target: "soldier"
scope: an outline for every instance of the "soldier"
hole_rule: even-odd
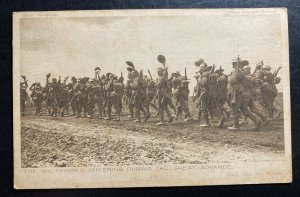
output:
[[[161,125],[165,125],[164,116],[164,112],[166,112],[169,118],[169,122],[171,122],[173,121],[173,117],[170,112],[167,106],[166,98],[167,94],[167,81],[165,77],[164,69],[160,67],[159,67],[157,71],[158,76],[156,80],[157,93],[156,95],[159,108],[160,122],[156,124]]]
[[[68,110],[69,100],[69,94],[68,89],[66,85],[66,80],[67,82],[68,77],[65,78],[62,84],[61,82],[61,78],[59,75],[59,79],[58,81],[59,87],[57,95],[57,105],[61,115],[62,118],[64,115],[65,110],[69,111]]]
[[[271,72],[271,67],[267,65],[263,67],[264,72],[264,76],[262,82],[261,89],[261,93],[263,105],[268,115],[268,119],[271,120],[273,119],[273,101],[277,94],[277,90],[274,84],[274,77],[272,73]]]
[[[114,107],[116,111],[117,118],[114,120],[119,121],[120,121],[120,116],[122,109],[119,107],[121,107],[122,97],[124,93],[124,86],[120,83],[118,83],[116,76],[112,74],[109,75],[109,80],[106,86],[105,87],[106,92],[107,90],[106,102],[105,102],[107,105],[107,116],[106,120],[111,120],[112,105]]]
[[[154,80],[153,80],[151,75],[150,75],[150,79],[147,78],[146,81],[146,105],[145,103],[147,110],[148,114],[150,114],[150,106],[156,110],[157,113],[158,110],[155,104],[153,103],[152,102],[155,96],[156,90],[155,84]],[[150,72],[148,69],[149,75],[150,73]]]
[[[22,77],[24,81],[25,82],[20,82],[20,101],[21,111],[21,115],[24,116],[25,112],[25,106],[28,94],[27,95],[26,89],[28,88],[28,84],[25,76],[22,76]]]
[[[87,109],[88,113],[87,117],[90,118],[94,117],[93,116],[93,114],[95,103],[94,98],[95,100],[94,88],[94,84],[96,79],[90,78],[92,79],[89,79],[86,89],[87,97]]]
[[[217,70],[215,72],[217,79],[216,84],[216,97],[218,106],[221,111],[221,113],[225,113],[227,117],[228,119],[230,115],[230,114],[226,109],[224,106],[227,100],[227,94],[228,92],[227,87],[228,81],[227,76],[222,72],[224,71],[220,65],[220,68]]]
[[[36,82],[32,84],[29,89],[31,90],[29,91],[33,91],[32,92],[30,96],[31,97],[33,102],[34,102],[36,110],[36,115],[42,116],[41,115],[41,105],[43,101],[43,90],[41,86],[40,82]]]
[[[204,61],[199,65],[200,60],[194,64],[199,66],[199,73],[200,75],[198,79],[198,89],[196,97],[198,98],[196,102],[196,103],[198,107],[198,118],[200,121],[200,127],[210,127],[210,121],[209,123],[208,113],[210,112],[214,115],[219,118],[218,126],[220,129],[223,125],[225,120],[219,110],[214,96],[212,96],[214,88],[211,81],[211,76],[214,70],[214,66],[210,71],[207,65]],[[202,118],[204,118],[205,123],[201,123]]]
[[[95,95],[94,100],[95,103],[99,111],[99,117],[97,118],[101,119],[103,116],[103,110],[104,94],[104,90],[105,92],[103,85],[105,84],[103,84],[104,82],[100,80],[99,82],[98,80],[98,82],[94,80],[94,84],[93,91]]]
[[[74,88],[77,83],[77,79],[74,77],[71,78],[71,83],[68,83],[66,86],[66,88],[68,92],[69,103],[70,103],[73,114],[71,115],[73,116],[74,114],[75,116],[77,111],[76,106],[76,102]]]
[[[173,94],[175,99],[176,111],[177,111],[175,120],[178,120],[182,113],[183,112],[185,112],[186,116],[185,122],[191,119],[191,115],[189,111],[188,104],[189,91],[188,87],[189,81],[185,78],[187,77],[182,77],[179,72],[175,72],[177,73],[173,73],[173,85],[174,89]]]
[[[228,78],[228,99],[230,103],[232,111],[232,115],[234,120],[233,125],[232,127],[228,127],[229,130],[239,130],[240,128],[239,122],[240,110],[244,116],[249,118],[254,122],[255,126],[255,130],[258,131],[261,125],[261,121],[260,120],[256,118],[254,114],[248,110],[248,105],[245,105],[244,101],[243,99],[247,96],[245,96],[243,84],[245,77],[244,73],[241,69],[242,65],[243,66],[239,57],[238,58],[232,61],[233,70],[230,74]]]
[[[132,88],[130,87],[130,83],[132,83],[133,79],[131,72],[130,70],[128,73],[128,77],[125,87],[125,101],[128,106],[130,114],[128,117],[129,118],[133,120],[134,118],[134,106],[133,102],[131,102],[133,99],[132,92]]]
[[[77,118],[81,117],[81,113],[83,109],[83,113],[84,111],[83,117],[86,117],[87,111],[87,100],[88,100],[86,92],[86,82],[87,78],[78,78],[77,81],[76,85],[74,87],[74,96],[76,107],[76,114],[75,118]]]
[[[254,89],[258,86],[258,82],[252,75],[250,66],[246,65],[247,66],[244,66],[242,70],[244,73],[245,77],[243,83],[243,101],[245,105],[249,107],[250,111],[255,114],[256,114],[265,124],[267,120],[265,116],[261,113],[259,111],[255,106],[254,99]],[[247,116],[245,116],[244,119],[244,123],[247,124],[248,124],[247,120]]]
[[[46,94],[46,104],[48,111],[48,113],[52,116],[56,117],[57,115],[57,97],[59,92],[59,88],[60,88],[56,78],[52,78],[52,82],[50,84],[49,79],[52,73],[49,73],[46,77],[46,85],[44,89],[44,90]]]
[[[145,88],[143,84],[142,77],[136,70],[134,70],[130,73],[132,73],[132,80],[130,84],[130,88],[132,89],[132,98],[131,103],[133,103],[135,110],[135,118],[134,122],[141,122],[140,115],[140,111],[142,111],[144,115],[144,121],[146,121],[149,119],[150,115],[147,111],[143,103],[146,97]]]

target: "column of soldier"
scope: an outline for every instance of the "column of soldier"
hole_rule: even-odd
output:
[[[248,118],[252,120],[255,126],[255,130],[259,130],[260,127],[272,120],[274,116],[279,117],[282,110],[278,109],[274,106],[274,102],[281,107],[275,100],[277,93],[276,84],[280,83],[280,78],[276,76],[281,67],[272,73],[270,66],[265,66],[262,61],[257,64],[253,74],[251,71],[248,60],[242,60],[238,57],[232,61],[232,70],[229,76],[225,75],[221,66],[217,70],[215,66],[208,66],[202,58],[194,63],[199,69],[195,77],[197,84],[194,89],[193,96],[193,102],[195,102],[197,107],[197,118],[193,119],[189,110],[188,104],[189,100],[189,80],[186,74],[186,68],[183,76],[178,72],[173,73],[169,76],[166,64],[166,59],[162,54],[157,57],[158,62],[163,65],[157,69],[157,77],[155,81],[148,69],[149,78],[143,71],[138,72],[132,62],[126,61],[128,73],[128,79],[125,83],[122,73],[120,77],[110,73],[100,76],[101,68],[95,67],[95,78],[90,78],[86,77],[80,78],[71,77],[71,82],[67,83],[68,77],[61,79],[52,78],[51,82],[49,81],[51,74],[46,75],[46,84],[43,88],[40,82],[33,83],[29,88],[31,92],[30,96],[36,108],[36,115],[41,115],[42,107],[42,103],[45,102],[49,115],[53,116],[62,115],[69,112],[70,105],[73,113],[76,118],[83,117],[93,118],[97,114],[99,118],[112,119],[112,106],[115,110],[114,115],[116,121],[120,121],[122,110],[125,104],[129,109],[130,115],[127,117],[138,123],[141,122],[141,111],[146,122],[150,117],[150,107],[156,111],[155,115],[160,117],[159,125],[165,125],[165,113],[167,114],[169,123],[180,118],[184,115],[184,121],[198,120],[201,127],[211,127],[210,118],[217,117],[218,119],[217,127],[222,128],[225,122],[231,114],[233,121],[233,126],[227,128],[231,130],[239,130],[241,123],[239,119],[243,116],[242,124],[247,123]],[[25,110],[25,103],[28,97],[26,91],[28,84],[25,76],[22,77],[24,81],[20,83],[21,91],[21,113],[24,114]],[[230,107],[231,112],[224,107],[225,103]]]

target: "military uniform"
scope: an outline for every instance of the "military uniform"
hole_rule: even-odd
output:
[[[120,116],[122,109],[121,110],[122,103],[122,99],[124,92],[124,88],[123,84],[119,83],[117,82],[119,81],[114,81],[114,80],[113,76],[110,76],[109,81],[105,87],[105,89],[107,92],[107,96],[106,100],[107,106],[107,118],[105,119],[110,120],[111,118],[112,106],[115,108],[117,117],[116,120],[118,121],[120,120]]]
[[[210,125],[208,114],[210,112],[214,115],[218,117],[219,119],[218,127],[222,127],[224,122],[224,118],[221,114],[218,108],[218,106],[216,102],[216,93],[215,86],[216,81],[212,81],[211,78],[211,73],[208,69],[206,64],[202,63],[200,66],[200,73],[201,73],[198,79],[198,93],[196,103],[198,107],[198,118],[201,122],[202,118],[203,118],[205,122],[200,124],[201,127],[209,127]]]
[[[133,71],[137,73],[133,75],[133,79],[131,83],[130,82],[130,87],[132,90],[132,98],[130,102],[130,103],[134,105],[135,111],[135,122],[140,122],[140,111],[142,111],[144,115],[145,119],[145,121],[148,120],[149,116],[145,107],[143,103],[144,100],[145,102],[146,97],[145,90],[144,90],[142,82],[141,82],[137,72],[135,71]]]
[[[176,120],[179,119],[180,116],[183,111],[186,115],[187,120],[189,120],[191,117],[188,106],[188,102],[189,92],[188,86],[189,82],[181,77],[180,76],[173,79],[173,85],[174,89],[173,94],[175,99],[176,111],[177,111],[176,116]]]
[[[229,118],[230,113],[225,109],[224,104],[226,103],[227,99],[228,90],[227,89],[228,80],[226,75],[222,73],[219,73],[219,77],[218,75],[217,79],[216,94],[217,104],[222,113],[225,113]]]
[[[158,110],[155,104],[151,102],[155,97],[156,91],[155,82],[152,80],[147,80],[146,97],[146,104],[145,104],[147,109],[146,109],[149,114],[150,114],[150,106],[156,110],[156,111]]]
[[[168,91],[168,85],[164,75],[163,74],[163,69],[159,67],[158,72],[159,75],[156,80],[157,94],[156,93],[157,99],[160,118],[160,122],[157,124],[161,125],[165,124],[164,119],[164,113],[166,112],[169,118],[169,122],[173,122],[173,118],[170,111],[169,112],[167,100],[169,99]]]
[[[25,111],[25,106],[28,94],[27,94],[26,90],[28,86],[27,82],[21,82],[20,85],[20,102],[21,110],[21,114],[24,115]]]
[[[46,85],[44,89],[44,90],[46,94],[46,104],[48,111],[48,113],[52,116],[57,116],[57,108],[58,106],[57,97],[59,93],[60,86],[58,82],[55,80],[52,81],[52,83],[49,83],[47,77]]]
[[[233,62],[233,66],[234,68],[228,78],[228,93],[229,101],[231,106],[233,119],[234,119],[234,123],[232,127],[228,127],[229,130],[239,130],[240,126],[239,123],[240,111],[246,117],[248,117],[254,122],[256,126],[256,130],[258,130],[261,124],[261,121],[257,119],[253,113],[249,111],[248,107],[248,103],[246,101],[248,100],[247,96],[248,94],[246,89],[245,88],[246,81],[244,72],[239,68],[237,61],[241,61],[239,60],[234,60]]]
[[[32,92],[30,96],[31,96],[33,102],[34,102],[36,110],[36,115],[41,115],[41,105],[43,101],[44,97],[43,99],[43,90],[40,84],[41,83],[33,83],[30,88],[30,89]]]
[[[130,114],[129,118],[133,119],[134,117],[134,103],[132,101],[133,99],[132,94],[132,90],[130,86],[130,83],[133,81],[131,80],[133,79],[129,78],[126,83],[125,88],[125,95],[126,99],[125,97],[126,100],[125,101],[128,106]]]
[[[274,98],[275,98],[277,93],[277,89],[274,86],[274,77],[272,73],[270,71],[271,68],[265,69],[263,81],[261,87],[261,94],[263,105],[266,112],[267,110],[268,117],[269,119],[273,119],[273,104]]]
[[[82,109],[84,113],[84,117],[86,117],[87,111],[87,107],[88,99],[86,91],[86,84],[79,79],[75,86],[74,87],[74,96],[76,107],[76,118],[79,118],[81,115]]]
[[[103,110],[104,94],[104,88],[102,84],[102,82],[99,82],[95,84],[93,88],[94,96],[95,96],[94,99],[95,104],[97,107],[99,111],[99,118],[102,118],[103,114]]]

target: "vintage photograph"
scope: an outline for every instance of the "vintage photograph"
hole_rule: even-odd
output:
[[[65,11],[55,12],[17,12],[13,15],[14,133],[14,166],[15,188],[69,188],[169,186],[268,183],[284,183],[292,181],[291,156],[290,99],[287,10],[283,8],[276,9],[160,10]]]

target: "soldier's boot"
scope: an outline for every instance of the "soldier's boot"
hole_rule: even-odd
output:
[[[221,115],[218,122],[218,128],[223,128],[225,120],[225,117],[222,115]]]
[[[129,107],[130,115],[127,117],[130,118],[132,121],[134,119],[134,115],[133,108],[131,107]]]
[[[177,110],[175,120],[178,120],[179,118],[181,109],[180,108],[182,107],[177,107]]]
[[[197,113],[197,119],[200,123],[201,121],[202,111],[201,113],[200,109]]]
[[[165,125],[164,116],[164,112],[161,112],[159,113],[160,117],[160,122],[159,122],[156,124],[160,126]]]
[[[260,119],[256,118],[256,116],[254,114],[250,113],[249,112],[248,117],[254,122],[255,126],[255,131],[259,131],[260,128],[262,124],[262,121]]]
[[[141,122],[140,116],[140,112],[138,110],[135,115],[135,120],[132,122],[139,123]]]
[[[99,114],[98,118],[101,119],[102,119],[102,110],[103,109],[99,108]]]
[[[117,114],[117,117],[113,120],[117,121],[120,121],[120,116],[121,112],[117,112],[116,116]]]
[[[200,127],[210,127],[209,119],[208,114],[207,112],[201,112],[203,113],[203,117],[205,122],[201,124],[200,123]]]
[[[229,127],[228,126],[228,130],[231,130],[236,131],[240,130],[239,122],[239,118],[237,117],[236,116],[233,120],[233,126]]]
[[[245,116],[241,122],[238,123],[241,125],[249,125],[249,123],[247,117]]]
[[[186,112],[186,119],[185,117],[184,121],[188,121],[192,120],[191,114],[190,113],[188,109]]]
[[[53,110],[53,116],[56,117],[57,115],[57,109],[55,107]]]
[[[150,118],[150,114],[149,114],[144,106],[141,106],[141,109],[144,115],[144,121],[146,121]]]

